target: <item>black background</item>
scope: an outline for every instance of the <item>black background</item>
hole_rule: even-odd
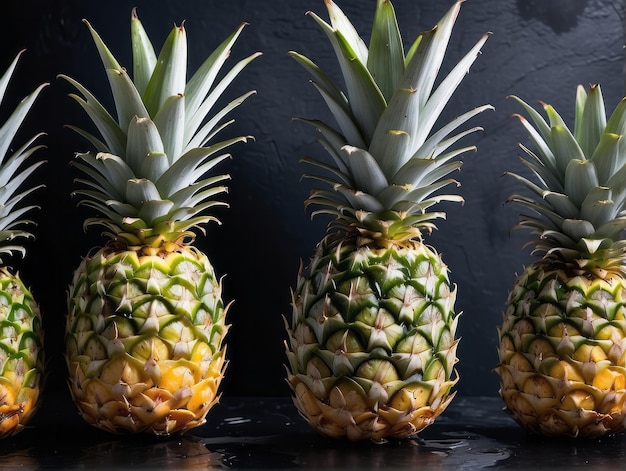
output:
[[[0,114],[4,117],[11,106],[42,82],[50,82],[19,135],[20,142],[43,129],[47,149],[34,155],[49,162],[32,180],[48,186],[33,198],[43,209],[31,216],[39,222],[26,259],[10,259],[40,301],[45,321],[50,388],[65,388],[65,370],[62,358],[67,286],[82,255],[103,241],[97,229],[83,232],[82,219],[92,215],[70,196],[76,175],[69,164],[75,152],[89,150],[88,144],[62,126],[67,123],[88,126],[85,114],[67,95],[71,87],[55,76],[61,72],[76,78],[110,106],[108,86],[94,46],[81,19],[87,17],[122,64],[131,69],[129,28],[130,10],[135,6],[157,50],[175,22],[186,21],[192,70],[243,21],[250,23],[235,46],[229,64],[258,50],[265,54],[247,67],[224,97],[229,100],[252,88],[259,92],[234,112],[237,122],[226,131],[227,136],[252,134],[256,141],[232,147],[233,159],[220,167],[233,176],[227,198],[231,208],[217,213],[224,225],[208,227],[208,234],[197,238],[197,245],[210,256],[218,273],[224,275],[225,301],[235,300],[228,318],[232,326],[227,339],[230,363],[222,390],[233,395],[287,395],[284,379],[283,315],[290,315],[290,293],[301,259],[306,261],[324,232],[327,220],[311,220],[302,207],[312,182],[299,180],[306,168],[298,162],[302,155],[324,156],[311,128],[293,121],[291,117],[329,117],[303,69],[285,54],[291,48],[307,54],[335,77],[338,69],[327,41],[306,11],[312,9],[326,19],[323,0],[179,0],[111,0],[104,2],[69,0],[3,0],[0,9],[0,67],[4,69],[19,50],[27,47]],[[459,353],[460,395],[497,395],[496,332],[505,298],[515,276],[531,258],[529,249],[521,249],[528,235],[509,231],[517,217],[517,209],[502,204],[516,186],[501,174],[507,170],[524,171],[517,157],[517,141],[525,139],[520,125],[509,116],[520,109],[506,96],[513,93],[532,103],[542,99],[554,105],[568,121],[572,119],[575,85],[600,82],[610,111],[623,95],[623,14],[620,2],[610,0],[469,0],[463,4],[443,70],[448,70],[487,30],[494,33],[442,117],[448,120],[470,108],[490,102],[497,110],[479,115],[471,123],[484,126],[485,132],[471,136],[479,151],[468,155],[459,177],[466,204],[443,206],[449,217],[427,241],[441,252],[458,287],[459,333],[462,337]],[[438,21],[453,1],[395,0],[395,5],[406,44]],[[375,0],[344,0],[340,4],[367,41]]]

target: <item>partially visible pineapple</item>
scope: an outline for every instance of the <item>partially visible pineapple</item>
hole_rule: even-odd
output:
[[[221,298],[221,283],[206,255],[191,245],[197,229],[209,221],[218,221],[206,210],[226,204],[213,198],[225,192],[227,175],[213,175],[213,168],[229,156],[222,151],[232,144],[247,141],[245,135],[218,142],[213,138],[231,122],[222,119],[254,92],[247,93],[220,108],[213,109],[227,86],[258,53],[241,60],[218,81],[219,73],[244,25],[227,38],[206,60],[187,83],[187,35],[182,25],[173,27],[158,57],[134,9],[131,20],[134,77],[132,81],[91,26],[86,22],[105,67],[116,106],[117,119],[113,118],[90,92],[76,81],[63,75],[82,95],[72,95],[93,121],[102,139],[84,130],[73,128],[93,145],[97,152],[79,153],[76,166],[86,175],[76,193],[84,197],[81,203],[100,214],[86,221],[87,226],[98,224],[106,227],[110,242],[86,256],[76,270],[69,291],[69,311],[66,327],[66,356],[71,394],[86,422],[112,432],[144,432],[162,435],[180,433],[204,423],[208,410],[218,400],[217,392],[225,364],[226,309]]]
[[[463,201],[459,194],[440,194],[440,189],[458,182],[447,176],[461,167],[458,155],[476,148],[455,146],[460,139],[480,129],[476,127],[456,133],[458,128],[490,106],[482,106],[466,112],[433,132],[437,119],[478,55],[488,36],[484,35],[435,88],[435,83],[462,1],[456,2],[434,29],[421,34],[405,54],[392,3],[386,0],[378,0],[368,49],[344,13],[330,0],[325,0],[331,24],[309,13],[330,40],[337,56],[345,82],[346,94],[308,58],[294,52],[292,56],[314,76],[314,83],[335,118],[337,127],[315,120],[305,120],[320,131],[319,140],[331,156],[332,164],[305,157],[304,161],[320,168],[320,174],[309,175],[330,188],[313,190],[306,204],[319,207],[313,214],[326,213],[334,218],[306,269],[300,272],[293,296],[293,315],[287,326],[288,381],[293,391],[295,405],[314,429],[327,436],[377,440],[409,437],[432,423],[454,397],[458,317],[454,310],[456,291],[449,281],[448,272],[438,253],[421,239],[435,227],[434,220],[446,214],[430,210],[441,201]]]
[[[17,274],[4,261],[0,259],[0,439],[20,432],[33,416],[40,404],[44,364],[42,321],[39,308],[31,293]],[[0,254],[10,255],[15,252],[25,255],[25,248],[16,239],[33,237],[23,226],[33,222],[20,218],[36,207],[23,205],[25,198],[39,187],[32,187],[20,192],[29,176],[44,162],[39,161],[24,168],[25,163],[34,152],[44,146],[32,144],[42,135],[37,135],[15,150],[9,149],[15,136],[37,97],[46,84],[42,84],[19,103],[14,111],[0,129]],[[7,87],[20,57],[20,52],[0,79],[0,101],[4,98]]]
[[[507,409],[521,426],[532,433],[551,436],[594,437],[623,431],[626,426],[626,243],[624,239],[626,221],[626,98],[622,100],[607,121],[600,85],[591,85],[588,94],[582,86],[577,88],[574,131],[570,130],[553,107],[542,103],[547,119],[519,98],[515,98],[527,112],[533,124],[518,116],[530,137],[532,148],[521,147],[529,157],[522,160],[535,176],[534,181],[518,174],[510,173],[530,192],[511,196],[510,200],[529,211],[521,215],[518,227],[530,229],[535,238],[531,243],[541,257],[528,266],[515,282],[509,296],[499,333],[499,364],[496,369],[501,379],[501,394]]]

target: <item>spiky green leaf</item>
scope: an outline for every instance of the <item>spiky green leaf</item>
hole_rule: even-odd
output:
[[[184,95],[185,91],[187,68],[187,40],[184,25],[179,27],[175,26],[171,31],[166,40],[158,56],[156,64],[145,91],[144,98],[145,106],[151,117],[155,117],[162,105],[172,96]]]
[[[581,123],[575,122],[575,138],[587,159],[593,155],[596,148],[600,142],[606,127],[607,121],[603,99],[600,87],[596,86],[591,86],[586,98],[582,114],[580,116]]]
[[[136,8],[133,8],[131,15],[131,40],[133,59],[133,81],[140,95],[143,96],[145,92],[156,65],[157,59],[153,46],[142,24],[137,15]]]
[[[390,101],[404,73],[405,65],[404,49],[394,9],[391,3],[387,0],[377,0],[376,8],[371,35],[367,66],[386,100]]]

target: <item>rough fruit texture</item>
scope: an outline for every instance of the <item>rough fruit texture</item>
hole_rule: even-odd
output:
[[[498,351],[500,362],[497,371],[501,380],[501,394],[508,412],[528,431],[547,436],[597,437],[609,433],[622,432],[626,427],[626,307],[626,284],[618,275],[610,275],[605,278],[568,273],[563,270],[543,270],[539,262],[527,268],[516,282],[509,296],[507,309],[499,332],[500,342]]]
[[[21,431],[35,413],[39,405],[43,380],[42,375],[44,363],[43,342],[43,332],[40,311],[30,292],[23,284],[18,276],[12,274],[4,268],[0,268],[0,438],[8,437]]]
[[[289,338],[287,349],[289,364],[288,382],[294,393],[294,403],[306,420],[322,434],[332,437],[346,436],[352,440],[369,439],[380,440],[385,437],[404,438],[413,435],[432,423],[452,399],[451,389],[457,380],[454,370],[457,342],[455,334],[458,317],[454,313],[455,290],[451,289],[446,268],[438,254],[422,244],[416,242],[404,247],[393,246],[385,249],[359,248],[350,243],[320,244],[306,272],[301,274],[293,298],[293,319],[287,327]]]
[[[76,271],[70,291],[66,336],[66,359],[69,371],[69,384],[72,395],[83,417],[88,423],[112,432],[146,432],[162,435],[180,433],[204,423],[207,412],[217,400],[217,391],[225,363],[222,341],[227,329],[225,322],[226,311],[221,298],[221,285],[205,255],[188,245],[172,252],[143,255],[131,250],[117,252],[106,247],[84,260]]]

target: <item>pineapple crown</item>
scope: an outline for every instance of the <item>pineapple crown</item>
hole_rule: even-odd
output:
[[[28,178],[45,161],[38,161],[24,168],[24,164],[35,151],[45,146],[41,145],[33,146],[34,142],[44,133],[39,133],[25,142],[21,147],[14,151],[9,148],[25,118],[42,89],[49,84],[45,83],[40,85],[20,102],[7,120],[0,128],[0,254],[9,254],[16,252],[25,255],[25,249],[23,245],[17,243],[15,239],[33,237],[32,233],[23,229],[23,225],[34,224],[32,220],[21,219],[24,214],[37,207],[32,205],[26,206],[22,205],[24,198],[44,185],[34,186],[20,193],[19,190]],[[13,74],[23,50],[14,59],[8,68],[0,79],[0,101],[4,99],[8,84]]]
[[[237,142],[245,142],[250,136],[241,136],[214,143],[209,142],[234,120],[222,121],[225,116],[256,92],[250,91],[214,111],[218,99],[243,68],[261,53],[256,53],[241,60],[218,80],[218,74],[245,24],[241,24],[230,36],[217,47],[187,83],[187,42],[184,24],[173,27],[158,56],[134,8],[131,17],[131,38],[133,62],[133,81],[115,58],[90,24],[85,21],[94,41],[107,74],[117,113],[116,120],[85,87],[69,76],[59,75],[75,87],[80,94],[71,94],[93,121],[102,139],[76,126],[68,126],[91,142],[98,152],[79,153],[75,165],[88,177],[76,180],[85,187],[75,192],[83,197],[80,203],[98,211],[102,215],[85,221],[86,226],[97,224],[105,226],[111,238],[130,247],[163,247],[170,243],[188,242],[194,238],[193,230],[210,221],[219,222],[216,217],[203,213],[210,207],[227,205],[213,197],[227,191],[224,182],[229,175],[207,175],[219,163],[230,156],[221,152],[227,147]]]
[[[539,112],[517,97],[513,97],[526,110],[533,124],[522,116],[516,115],[528,133],[532,149],[520,144],[521,148],[529,158],[521,160],[537,179],[536,183],[521,175],[508,172],[530,191],[530,195],[514,194],[508,199],[530,210],[530,214],[521,214],[516,228],[530,229],[537,237],[532,242],[535,252],[552,261],[561,261],[574,270],[599,274],[618,271],[624,273],[624,256],[626,245],[623,236],[626,224],[626,142],[622,137],[626,131],[626,98],[622,99],[608,119],[600,86],[590,84],[588,93],[581,85],[577,86],[574,131],[570,130],[552,105],[541,103],[547,117],[547,122]]]
[[[462,1],[457,1],[433,29],[420,34],[405,54],[394,8],[389,0],[377,0],[370,41],[368,48],[342,10],[331,0],[324,0],[331,20],[329,24],[312,12],[308,13],[321,28],[332,45],[340,66],[347,93],[343,92],[324,71],[304,55],[294,52],[289,53],[313,75],[313,84],[321,95],[337,123],[337,128],[318,120],[303,120],[318,129],[320,142],[333,159],[331,164],[306,156],[303,161],[318,167],[330,176],[304,174],[330,185],[330,190],[314,189],[305,204],[319,206],[313,215],[324,213],[334,216],[328,230],[357,232],[362,243],[376,242],[383,245],[421,237],[421,230],[431,231],[435,227],[433,220],[446,217],[443,211],[432,212],[430,207],[442,201],[463,202],[459,194],[440,194],[439,190],[451,184],[458,187],[458,182],[447,175],[460,168],[462,162],[455,158],[468,150],[475,150],[474,146],[455,148],[455,144],[465,136],[481,129],[476,127],[454,134],[456,130],[474,116],[492,107],[488,105],[469,110],[432,133],[436,121],[478,55],[489,34],[485,34],[435,88],[435,84]]]

